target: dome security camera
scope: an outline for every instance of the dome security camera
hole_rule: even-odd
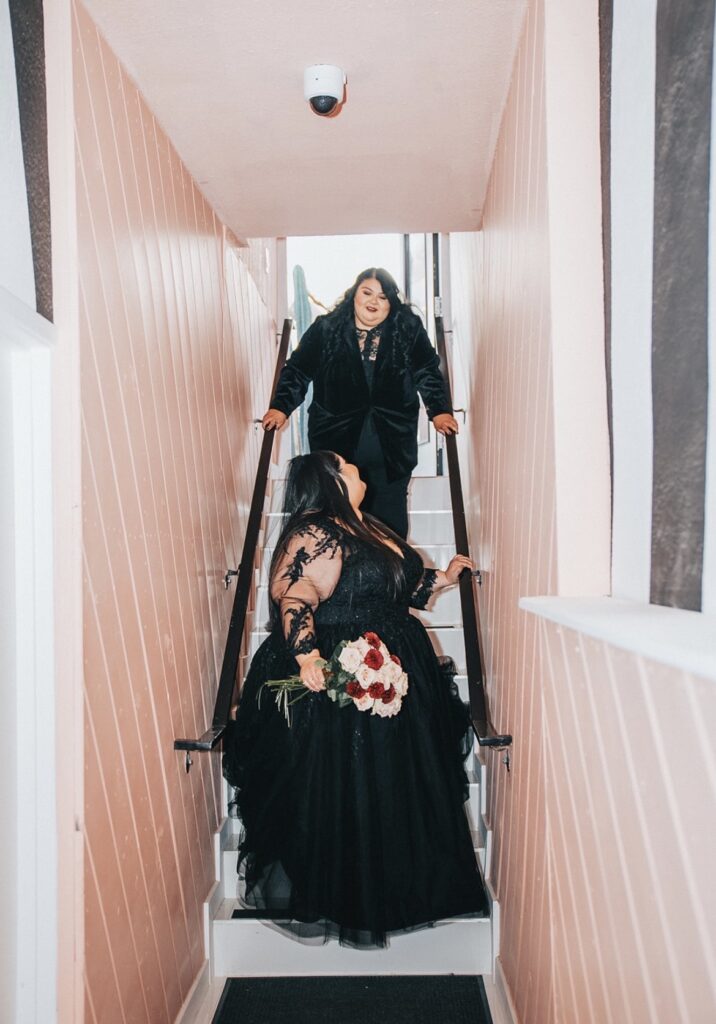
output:
[[[304,97],[310,104],[315,113],[322,116],[330,115],[343,100],[346,77],[343,71],[338,67],[330,65],[316,65],[306,68],[304,74]]]

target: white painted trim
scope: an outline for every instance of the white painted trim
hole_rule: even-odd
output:
[[[2,488],[10,534],[5,540],[10,563],[3,581],[4,641],[12,645],[14,662],[11,678],[4,680],[4,704],[14,755],[14,801],[3,824],[7,843],[15,845],[13,879],[18,896],[13,920],[4,922],[14,944],[15,1020],[26,1022],[55,1022],[57,1013],[57,831],[55,717],[56,706],[54,661],[52,438],[52,344],[55,338],[54,327],[5,289],[0,287],[0,366],[8,404],[8,428],[1,439]]]
[[[57,338],[57,330],[54,325],[5,288],[0,285],[0,348],[13,351],[33,349],[44,346],[53,346]]]
[[[598,9],[592,0],[544,0],[544,84],[547,205],[549,212],[549,309],[552,386],[557,585],[559,594],[603,593],[610,588],[610,476],[606,381],[604,366],[604,310],[599,113],[599,52]]]
[[[493,1016],[493,1024],[520,1024],[513,996],[505,975],[501,960],[498,956],[495,967],[494,984],[488,991],[486,984],[486,989],[491,1012]]]
[[[655,69],[656,0],[641,0],[635,3],[614,3],[613,22],[611,148],[612,317],[611,361],[614,453],[613,486],[612,590],[617,597],[641,601],[649,600],[651,564],[652,472],[653,434],[651,380]]]
[[[206,999],[211,983],[209,961],[205,960],[187,995],[175,1020],[175,1024],[199,1024],[200,1019],[197,1015]]]
[[[490,905],[491,944],[492,972],[494,977],[497,960],[499,956],[501,940],[501,908],[491,881],[488,876],[484,879]]]
[[[705,493],[705,523],[702,577],[702,611],[708,614],[716,614],[716,307],[716,201],[712,200],[709,204],[708,306],[708,415]],[[716,198],[716,75],[712,82],[710,174],[709,195]],[[716,34],[716,22],[714,28]]]
[[[228,836],[232,834],[232,821],[227,815],[221,821],[218,828],[213,835],[214,849],[215,877],[216,881],[221,881],[221,862],[222,852]]]
[[[53,580],[54,602],[54,656],[55,716],[58,753],[52,778],[57,816],[57,872],[62,881],[55,894],[57,913],[57,1024],[82,1024],[85,1016],[84,971],[84,742],[82,524],[79,303],[78,298],[77,201],[74,134],[75,126],[73,75],[73,0],[49,0],[43,4],[46,82],[48,160],[51,214],[53,317],[57,334],[52,356],[52,512],[54,529]]]
[[[215,875],[215,881],[203,905],[204,947],[206,957],[212,973],[214,964],[213,937],[213,930],[212,923],[224,898],[223,858],[222,853],[229,837],[233,832],[233,819],[227,815],[223,818],[213,836]],[[226,783],[221,786],[226,806]]]
[[[524,597],[518,602],[521,609],[589,636],[597,638],[646,658],[704,677],[716,680],[716,616],[608,597],[592,598]]]
[[[211,977],[209,961],[205,961],[186,998],[175,1020],[175,1024],[211,1024],[225,985],[225,979],[213,980]]]

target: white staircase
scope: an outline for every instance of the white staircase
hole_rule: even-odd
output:
[[[466,805],[476,853],[491,905],[490,917],[464,916],[392,938],[387,949],[359,950],[341,946],[334,940],[313,945],[293,940],[271,922],[253,918],[232,918],[233,911],[239,907],[236,869],[240,822],[227,816],[216,836],[216,882],[205,908],[205,941],[212,977],[407,974],[470,974],[491,975],[499,947],[499,907],[489,886],[491,835],[486,823],[486,769],[477,745],[469,760],[470,797]],[[426,563],[444,569],[455,552],[447,477],[417,477],[412,480],[409,505],[411,542],[423,553]],[[465,658],[458,587],[438,593],[427,610],[415,612],[427,628],[437,653],[452,656],[458,668],[457,682],[463,699],[467,699]],[[282,496],[280,480],[270,485],[257,568],[253,606],[246,619],[250,645],[241,671],[267,634],[265,628],[268,615],[267,576],[273,542],[279,529]],[[228,808],[229,790],[225,785],[224,806]]]

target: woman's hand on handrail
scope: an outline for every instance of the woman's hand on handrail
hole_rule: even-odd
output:
[[[459,426],[457,421],[450,413],[443,413],[434,417],[432,421],[434,428],[440,433],[444,435],[459,433]]]
[[[286,423],[288,417],[278,409],[270,408],[264,415],[261,422],[264,429],[268,431],[272,430],[279,429]]]
[[[437,587],[453,585],[457,583],[462,572],[466,569],[473,571],[475,568],[475,563],[468,557],[463,555],[457,554],[451,560],[446,570],[438,573],[438,578]],[[444,576],[445,582],[441,584],[440,576]]]

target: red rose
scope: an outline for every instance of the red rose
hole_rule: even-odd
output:
[[[396,691],[392,683],[389,688],[385,692],[381,698],[383,703],[387,704],[391,702],[395,696]]]
[[[383,655],[379,651],[372,647],[366,654],[364,658],[364,664],[373,670],[377,670],[383,665],[384,661]]]
[[[384,685],[379,682],[373,682],[368,688],[368,695],[374,699],[384,699],[385,689]]]
[[[351,697],[355,699],[359,699],[364,696],[366,692],[358,682],[354,680],[349,682],[346,687],[346,693]]]
[[[375,648],[379,648],[381,643],[380,637],[374,632],[369,631],[363,634],[363,638],[369,643],[371,647]]]
[[[390,654],[390,658],[393,662],[402,667],[402,664],[398,656],[394,654]]]

